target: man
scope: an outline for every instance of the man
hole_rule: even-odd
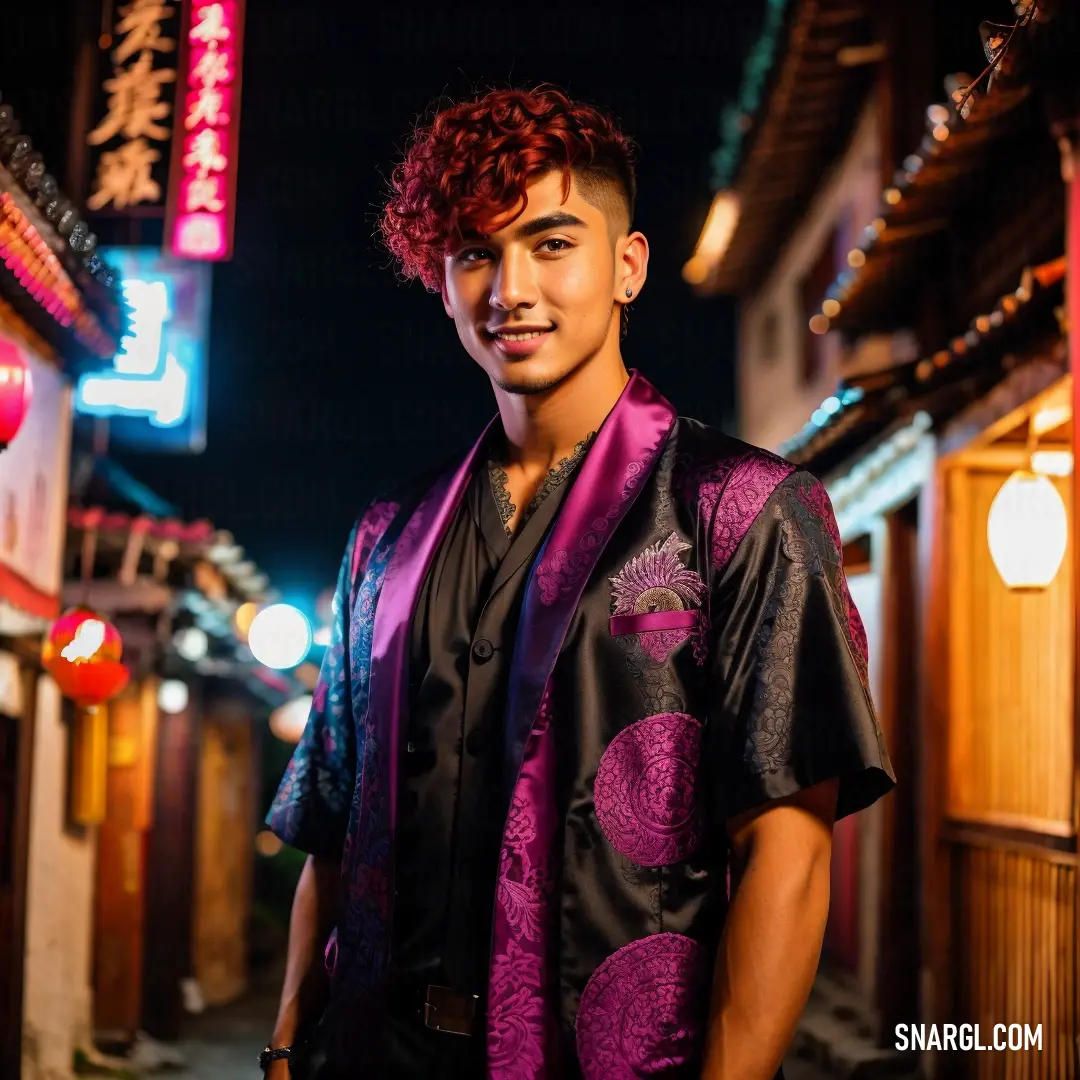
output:
[[[443,111],[418,134],[395,173],[381,231],[404,272],[438,293],[465,349],[490,378],[499,412],[465,459],[408,490],[373,500],[354,527],[338,580],[336,625],[307,728],[267,819],[280,838],[310,854],[295,897],[286,985],[270,1049],[283,1048],[269,1075],[284,1078],[289,1050],[321,1014],[318,1044],[333,1076],[615,1080],[647,1075],[769,1080],[776,1075],[816,972],[826,918],[833,820],[866,807],[893,786],[892,770],[867,690],[866,638],[846,586],[835,520],[823,486],[786,462],[682,417],[620,354],[624,310],[645,286],[649,244],[632,226],[635,186],[631,144],[610,119],[548,87],[529,92],[499,91]]]

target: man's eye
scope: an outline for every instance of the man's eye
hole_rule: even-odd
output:
[[[474,263],[490,257],[490,253],[483,249],[469,249],[458,254],[457,260],[462,263]]]
[[[542,250],[555,251],[569,250],[572,246],[568,241],[557,238],[552,238],[544,241],[540,246]]]

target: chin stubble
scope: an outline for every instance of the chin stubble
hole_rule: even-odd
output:
[[[531,396],[544,393],[556,387],[566,378],[568,373],[521,382],[514,381],[503,378],[496,378],[495,382],[499,389],[507,393],[523,396]]]

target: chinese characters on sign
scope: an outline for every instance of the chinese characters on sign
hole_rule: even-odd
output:
[[[189,16],[185,21],[187,53],[183,122],[177,125],[169,209],[167,233],[174,257],[203,260],[229,259],[232,246],[237,135],[239,111],[243,0],[191,0]]]
[[[162,152],[154,144],[167,145],[172,131],[167,121],[173,109],[164,88],[176,80],[175,69],[155,66],[156,54],[170,54],[176,49],[176,40],[165,35],[162,24],[171,19],[176,7],[154,0],[132,0],[119,8],[120,20],[115,27],[117,46],[112,50],[113,74],[102,84],[107,95],[106,114],[86,138],[90,146],[102,147],[120,138],[120,144],[99,154],[94,188],[86,204],[91,211],[100,211],[110,204],[121,212],[139,204],[158,204],[162,198],[162,186],[154,175],[154,165],[162,160]]]
[[[130,312],[130,324],[111,369],[81,375],[75,395],[76,412],[110,419],[110,440],[119,446],[140,451],[198,453],[205,447],[206,374],[211,265],[172,258],[156,247],[134,248],[107,248],[104,254],[121,276],[124,296]]]

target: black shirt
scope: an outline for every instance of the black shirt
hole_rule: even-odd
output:
[[[441,985],[485,999],[502,823],[506,813],[502,772],[505,701],[519,614],[530,569],[569,486],[567,479],[589,444],[587,439],[549,476],[512,537],[504,526],[514,509],[504,488],[505,474],[494,463],[476,473],[433,560],[415,610],[412,631],[409,728],[403,739],[395,852],[396,897],[391,952],[391,979],[416,986]]]

